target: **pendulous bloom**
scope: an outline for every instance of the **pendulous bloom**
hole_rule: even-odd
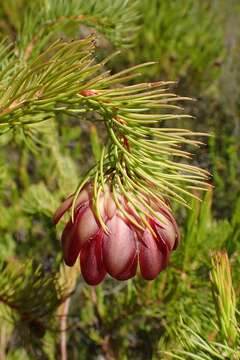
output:
[[[107,228],[103,229],[94,210],[92,184],[87,184],[76,199],[74,211],[74,221],[70,218],[63,231],[61,240],[62,244],[64,260],[67,266],[73,266],[79,257],[82,275],[86,282],[91,285],[97,285],[103,280],[107,273],[117,280],[126,280],[135,276],[139,264],[141,274],[144,279],[151,280],[155,278],[167,265],[169,258],[170,252],[176,248],[179,242],[179,234],[177,225],[174,218],[166,206],[150,202],[156,214],[156,218],[149,214],[147,220],[148,224],[143,231],[133,223],[117,208],[110,189],[106,186],[100,195],[99,202],[99,209],[100,215]],[[57,224],[64,214],[72,207],[74,194],[65,200],[57,210],[54,216],[54,223]],[[134,213],[123,196],[119,196],[120,202],[126,212],[138,222],[139,220],[138,215]]]

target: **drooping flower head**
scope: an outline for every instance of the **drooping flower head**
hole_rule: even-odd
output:
[[[186,164],[184,160],[190,158],[191,153],[182,149],[182,145],[197,146],[202,143],[193,139],[196,134],[188,130],[162,126],[164,120],[184,118],[190,115],[179,114],[175,102],[186,98],[179,97],[168,91],[168,82],[149,83],[137,84],[109,89],[104,87],[105,77],[102,77],[94,89],[85,87],[78,93],[84,106],[89,106],[94,111],[100,102],[101,116],[107,130],[108,138],[95,165],[86,173],[75,195],[65,200],[56,213],[54,219],[56,224],[64,213],[71,208],[71,216],[61,236],[65,263],[71,267],[79,258],[83,277],[90,284],[96,285],[101,282],[107,273],[117,280],[125,280],[134,276],[139,268],[142,278],[152,280],[166,267],[171,253],[179,244],[179,234],[176,222],[166,202],[172,200],[186,206],[188,196],[198,199],[198,192],[207,188],[208,172],[192,165]],[[128,73],[120,72],[122,80],[132,78]],[[114,84],[116,80],[115,75],[109,77],[110,83]],[[184,161],[176,161],[180,158]]]
[[[108,186],[104,187],[100,194],[98,204],[98,212],[95,208],[93,198],[93,187],[91,183],[88,183],[79,194],[76,199],[73,195],[69,197],[63,202],[54,215],[54,223],[56,224],[68,210],[74,206],[74,216],[70,218],[63,231],[61,240],[62,244],[64,260],[67,266],[73,266],[79,257],[82,275],[86,282],[91,285],[96,285],[100,283],[107,274],[118,280],[126,280],[135,276],[139,264],[140,270],[142,277],[148,280],[154,279],[167,265],[171,251],[175,249],[179,242],[179,234],[177,225],[175,220],[167,206],[149,199],[150,206],[154,208],[156,217],[146,211],[145,227],[137,226],[140,221],[139,216],[132,208],[125,197],[119,194],[117,203],[121,205],[121,209],[116,204],[113,194]]]

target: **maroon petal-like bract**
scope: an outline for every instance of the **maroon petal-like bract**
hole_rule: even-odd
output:
[[[79,255],[82,244],[81,245],[81,240],[79,236],[78,231],[79,220],[82,216],[86,209],[85,207],[80,208],[77,213],[73,224],[72,220],[71,218],[65,227],[61,238],[61,239],[63,251],[63,255],[65,263],[69,266],[73,266],[75,263]]]
[[[95,235],[99,229],[99,225],[96,219],[92,209],[88,205],[86,209],[83,213],[81,217],[78,222],[78,235],[80,239],[80,241],[82,245]]]
[[[121,277],[121,274],[126,272],[126,270],[130,267],[137,252],[136,241],[134,232],[126,222],[117,214],[111,219],[107,223],[107,225],[109,230],[109,234],[104,236],[103,245],[103,258],[104,264],[109,274],[114,277]]]
[[[154,223],[159,226],[156,226],[157,233],[160,230],[160,234],[164,234],[166,241],[167,245],[169,245],[170,249],[171,250],[175,250],[177,247],[180,241],[180,235],[178,226],[174,217],[170,211],[166,208],[161,207],[160,211],[161,215],[165,218],[164,219],[163,223],[159,224],[159,220],[158,220]],[[162,231],[159,229],[163,229],[163,231]]]
[[[64,201],[62,203],[55,212],[53,218],[53,223],[56,225],[62,217],[67,210],[71,207],[73,200],[74,196],[72,195],[71,195]]]
[[[102,244],[103,234],[101,229],[94,237],[85,244],[81,251],[80,256],[80,262],[82,275],[85,281],[90,285],[96,285],[100,283],[104,278],[106,274],[106,271],[103,264],[102,255]]]
[[[150,230],[145,230],[141,241],[139,241],[139,256],[140,268],[142,276],[147,280],[151,280],[157,277],[157,276],[166,266],[168,261],[168,257],[169,251],[166,245],[162,242],[159,244],[153,236],[149,231]]]
[[[73,203],[74,197],[74,195],[70,195],[67,199],[62,202],[62,203],[55,212],[53,216],[53,223],[56,224],[57,224],[62,217],[65,213],[65,212],[69,210]],[[75,210],[76,210],[80,207],[89,203],[90,191],[90,187],[88,186],[87,185],[85,190],[85,187],[80,193],[77,199],[76,198]]]
[[[114,278],[121,281],[126,280],[127,280],[134,277],[136,274],[138,262],[138,257],[137,252],[136,254],[133,258],[131,263],[125,269],[121,274],[115,275]]]
[[[79,239],[76,235],[76,232],[74,232],[74,228],[72,223],[71,220],[70,220],[65,227],[61,238],[63,253],[64,260],[66,264],[66,265],[70,266],[74,265],[79,255],[80,251]]]

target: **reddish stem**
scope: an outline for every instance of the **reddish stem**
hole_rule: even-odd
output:
[[[67,360],[67,319],[70,302],[70,297],[68,297],[64,302],[62,306],[62,312],[60,320],[60,346],[61,356],[61,360]]]

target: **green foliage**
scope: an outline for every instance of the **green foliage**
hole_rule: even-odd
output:
[[[56,310],[64,300],[65,294],[65,290],[59,286],[59,276],[56,271],[45,271],[41,265],[37,265],[32,262],[22,264],[14,259],[7,264],[1,263],[0,294],[0,301],[1,305],[0,309],[1,319],[4,325],[8,327],[7,336],[4,337],[1,346],[2,352],[8,348],[12,333],[15,338],[30,354],[41,353],[44,355],[44,336],[47,331],[56,331],[56,321],[55,316]],[[1,333],[5,329],[1,327]],[[10,324],[14,322],[14,327]]]
[[[137,1],[121,1],[101,0],[103,1],[91,0],[87,1],[81,0],[22,0],[14,1],[2,0],[0,7],[1,14],[6,20],[6,25],[2,27],[8,30],[11,26],[11,35],[17,37],[20,55],[25,59],[36,56],[44,47],[52,39],[64,30],[67,34],[72,26],[79,31],[79,25],[86,26],[96,30],[104,35],[117,46],[128,46],[132,41],[137,30],[136,21],[138,17],[137,8]],[[69,31],[73,35],[76,31]],[[82,31],[84,32],[84,26]]]
[[[238,350],[232,348],[227,345],[212,341],[208,341],[204,336],[200,334],[194,328],[194,324],[191,328],[182,323],[182,326],[179,330],[181,338],[180,339],[182,343],[184,350],[178,350],[175,354],[166,352],[163,354],[167,356],[166,358],[183,360],[187,359],[192,360],[215,360],[219,359],[224,360],[229,359],[233,360],[238,359],[240,354]]]
[[[181,1],[156,0],[152,0],[150,6],[147,0],[140,1],[140,8],[143,15],[141,20],[142,26],[137,37],[137,47],[128,53],[130,61],[134,63],[141,61],[155,60],[158,64],[157,72],[163,76],[173,80],[184,79],[193,83],[197,86],[209,84],[214,80],[219,72],[219,68],[218,64],[221,63],[224,53],[223,34],[223,30],[221,26],[221,14],[219,10],[220,2],[185,0]],[[154,76],[157,70],[147,71]]]
[[[215,359],[238,359],[240,355],[240,330],[237,323],[236,295],[232,285],[230,264],[226,253],[218,252],[212,258],[212,268],[210,274],[210,278],[212,285],[212,292],[215,305],[215,311],[217,315],[217,323],[212,325],[216,326],[214,333],[207,337],[196,322],[188,320],[192,327],[187,326],[181,318],[179,327],[176,332],[182,346],[182,349],[175,351],[175,353],[164,352],[165,355],[170,355],[170,359],[185,359],[186,357],[189,359],[208,360]]]

